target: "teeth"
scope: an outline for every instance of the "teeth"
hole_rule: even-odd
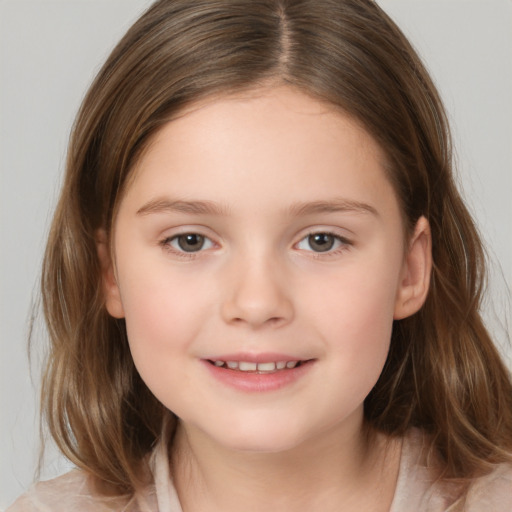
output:
[[[267,363],[259,363],[257,366],[258,371],[275,371],[276,367],[276,365],[274,362],[271,362]]]
[[[243,361],[228,361],[216,360],[212,363],[217,367],[226,367],[232,370],[237,370],[245,372],[273,372],[277,370],[292,369],[296,367],[299,363],[299,361],[285,361],[273,362],[259,363]]]
[[[256,371],[257,369],[257,363],[240,361],[238,365],[238,369],[242,371]]]

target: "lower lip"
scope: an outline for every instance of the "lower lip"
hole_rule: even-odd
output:
[[[301,364],[297,368],[278,370],[272,373],[244,372],[216,366],[207,361],[203,361],[212,376],[222,383],[239,391],[258,393],[276,391],[292,384],[309,372],[314,363],[314,359]]]

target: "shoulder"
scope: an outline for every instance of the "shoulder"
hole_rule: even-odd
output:
[[[134,501],[123,498],[105,498],[94,492],[90,477],[86,472],[77,469],[51,480],[36,483],[23,495],[19,498],[8,508],[6,512],[115,512],[128,512],[133,510]]]
[[[510,512],[512,509],[512,464],[504,464],[498,466],[489,474],[474,481],[469,489],[466,500],[466,508],[468,512],[485,512],[489,511],[498,512]]]
[[[467,512],[512,512],[512,465],[504,464],[496,466],[493,471],[483,477],[477,478],[470,482],[469,486],[462,487],[458,484],[440,479],[439,460],[431,450],[427,437],[419,430],[413,429],[403,440],[402,456],[398,481],[392,512],[402,512],[413,510],[420,512],[453,512],[463,510]]]

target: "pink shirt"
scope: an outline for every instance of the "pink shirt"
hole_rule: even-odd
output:
[[[453,512],[461,510],[468,512],[512,512],[512,465],[500,465],[490,474],[474,481],[466,497],[466,501],[463,505],[451,486],[434,481],[431,470],[421,462],[423,437],[419,431],[413,430],[404,440],[396,489],[390,512]],[[53,480],[37,483],[25,494],[18,499],[6,512],[182,512],[178,497],[169,474],[169,467],[165,447],[162,442],[156,449],[151,458],[151,466],[155,482],[128,503],[124,500],[99,498],[92,493],[87,476],[83,471],[75,470]]]

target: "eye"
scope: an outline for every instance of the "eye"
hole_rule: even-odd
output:
[[[305,237],[297,244],[297,248],[301,250],[311,251],[319,253],[328,252],[339,248],[345,245],[349,245],[348,241],[334,234],[326,232],[319,232],[317,233],[313,233]]]
[[[192,253],[211,248],[213,246],[213,242],[208,238],[202,235],[195,233],[185,233],[173,237],[164,241],[166,245],[170,245],[175,251],[181,252]]]

